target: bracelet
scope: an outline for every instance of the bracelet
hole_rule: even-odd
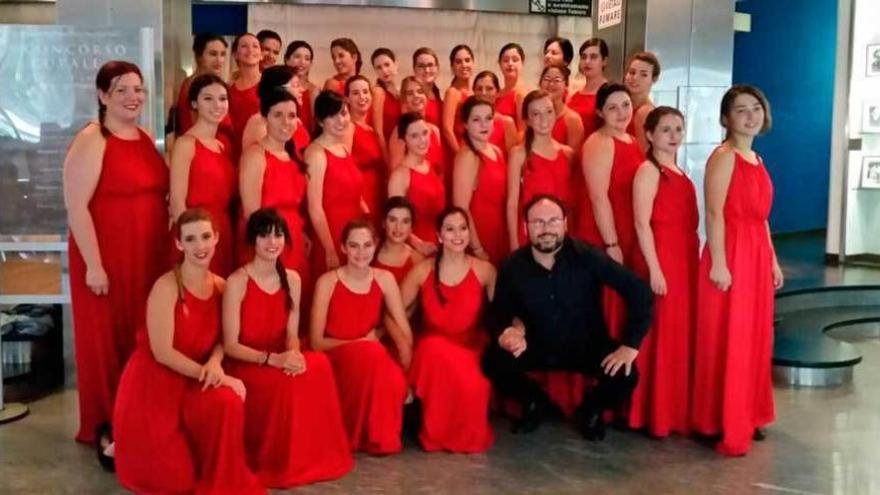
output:
[[[618,247],[619,245],[617,241],[616,241],[612,243],[606,243],[604,248],[609,249],[614,247]]]
[[[268,364],[270,356],[270,354],[267,350],[265,353],[265,357],[261,359],[260,363],[258,364],[261,366]]]

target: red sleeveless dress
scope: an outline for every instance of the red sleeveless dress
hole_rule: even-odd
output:
[[[596,93],[590,94],[584,94],[580,92],[575,92],[567,103],[567,106],[573,110],[581,117],[584,127],[584,139],[588,138],[597,129],[596,114],[595,110]]]
[[[391,93],[383,89],[385,96],[382,113],[384,138],[386,142],[390,139],[395,128],[397,127],[399,118],[402,112],[401,108],[401,104],[398,98]]]
[[[471,93],[467,92],[461,92],[460,98],[457,104],[454,119],[453,131],[456,137],[458,146],[462,146],[465,145],[464,136],[466,132],[465,125],[462,119],[461,113],[463,105],[467,98],[471,96]]]
[[[233,231],[231,212],[232,202],[236,189],[236,172],[227,154],[223,151],[216,152],[205,146],[199,139],[195,139],[195,153],[190,165],[188,189],[186,200],[186,208],[201,207],[210,213],[219,234],[219,240],[213,257],[210,264],[210,271],[225,278],[233,271],[235,260],[234,254],[235,238]],[[181,258],[178,250],[177,259]]]
[[[479,153],[480,164],[477,176],[477,186],[473,192],[469,208],[479,239],[490,260],[497,267],[508,253],[510,245],[506,225],[507,177],[507,164],[503,154],[499,149],[495,147],[496,159],[492,160],[483,153]]]
[[[370,212],[370,218],[377,229],[382,225],[382,209],[385,197],[385,191],[387,187],[386,168],[379,137],[372,128],[355,123],[352,147],[352,155],[363,176],[363,185],[364,199]]]
[[[329,89],[344,97],[345,95],[345,80],[340,79],[336,76],[334,76],[333,80]]]
[[[423,317],[423,329],[416,343],[409,377],[416,395],[422,402],[422,423],[419,439],[426,452],[442,450],[460,453],[475,453],[487,451],[494,442],[494,434],[488,419],[491,385],[480,368],[480,356],[489,337],[480,326],[485,298],[483,288],[475,272],[471,268],[460,283],[451,286],[440,283],[439,288],[446,301],[440,302],[435,284],[435,272],[431,272],[420,289],[420,298]]]
[[[126,140],[112,134],[107,137],[99,180],[88,207],[92,219],[103,266],[109,280],[109,290],[106,296],[96,296],[85,283],[87,268],[72,231],[69,236],[69,263],[79,404],[80,426],[76,439],[82,442],[93,442],[97,425],[111,420],[117,385],[122,368],[135,348],[135,332],[144,321],[146,300],[153,283],[168,268],[168,213],[166,201],[169,185],[169,171],[150,137],[140,130],[138,140]]]
[[[534,152],[527,158],[521,173],[521,188],[519,205],[520,215],[524,213],[524,207],[534,196],[542,194],[551,194],[560,199],[570,212],[574,201],[572,182],[572,165],[563,150],[559,149],[556,156],[552,159],[546,158]],[[520,221],[519,244],[523,245],[528,241],[524,227]]]
[[[728,267],[732,276],[732,286],[724,293],[710,282],[711,254],[708,245],[704,247],[699,267],[698,284],[699,302],[696,327],[692,427],[702,434],[722,434],[723,438],[715,449],[726,455],[744,455],[750,449],[754,429],[769,424],[775,417],[771,371],[773,338],[774,289],[772,283],[773,249],[768,238],[766,223],[772,206],[773,186],[762,159],[755,166],[737,154],[724,208],[725,230],[725,249]]]
[[[447,157],[440,135],[431,131],[429,147],[426,155],[427,159],[434,169],[436,173],[445,177],[448,173],[450,168],[447,161]]]
[[[242,140],[243,132],[248,120],[255,114],[259,113],[260,109],[260,103],[257,91],[258,83],[254,85],[242,90],[233,83],[229,85],[228,93],[229,99],[229,115],[232,126],[233,136],[233,163],[237,163],[242,151]]]
[[[562,144],[568,144],[568,130],[567,123],[564,117],[564,113],[557,116],[557,117],[550,135],[554,138],[553,139]]]
[[[139,493],[257,494],[267,493],[245,463],[243,439],[245,404],[228,386],[222,386],[202,391],[202,384],[157,362],[152,354],[146,329],[142,327],[138,333],[137,349],[127,363],[120,382],[118,398],[115,405],[115,462],[119,483],[127,489]],[[218,289],[207,299],[199,299],[184,288],[182,299],[175,304],[173,345],[175,349],[200,364],[205,363],[220,338],[220,315],[222,295]]]
[[[519,112],[517,108],[516,97],[516,92],[511,90],[511,91],[500,93],[496,99],[495,104],[495,111],[503,115],[506,115],[512,118],[516,121]]]
[[[337,156],[325,149],[326,167],[323,184],[323,197],[322,204],[334,246],[341,263],[345,264],[345,257],[340,250],[342,230],[349,221],[364,216],[361,204],[364,187],[364,179],[351,154],[341,157]],[[316,277],[327,271],[325,254],[322,244],[316,240],[313,244],[313,267]]]
[[[428,97],[426,103],[424,114],[425,119],[430,123],[440,128],[442,127],[442,108],[443,102],[439,97],[433,98]]]
[[[672,433],[687,434],[690,428],[691,366],[696,310],[696,289],[699,252],[698,224],[699,220],[695,187],[689,178],[662,167],[651,218],[651,224],[656,252],[667,286],[667,295],[656,297],[654,324],[642,342],[636,362],[639,373],[639,381],[631,400],[629,423],[632,428],[646,428],[654,437],[664,437]],[[642,256],[636,256],[634,265],[637,272],[649,280],[649,272]]]
[[[296,127],[291,138],[297,158],[301,161],[303,161],[304,151],[311,142],[311,135],[305,125],[302,123]]]
[[[307,131],[314,129],[314,117],[312,105],[312,97],[310,89],[308,87],[302,94],[302,103],[299,107],[299,119],[304,124]]]
[[[489,143],[495,146],[501,150],[502,154],[506,157],[508,152],[507,148],[505,127],[503,119],[494,118],[492,131],[489,138]]]
[[[303,351],[307,367],[305,373],[291,377],[278,368],[239,361],[229,358],[225,360],[231,372],[245,383],[247,391],[244,438],[248,461],[264,486],[275,488],[287,488],[308,483],[339,478],[351,470],[353,460],[342,418],[330,361],[323,352]],[[286,351],[287,295],[282,288],[268,294],[252,279],[248,277],[246,292],[241,304],[241,325],[239,339],[241,344],[260,351],[279,353]]]
[[[377,282],[373,280],[368,292],[363,294],[351,291],[341,280],[337,280],[332,292],[328,309],[326,331],[328,337],[351,341],[335,347],[327,352],[333,366],[344,420],[352,449],[373,454],[389,454],[401,451],[402,410],[407,388],[406,378],[402,369],[380,342],[374,341],[358,340],[380,324],[384,298],[383,293]]]
[[[305,250],[305,220],[304,216],[306,196],[306,178],[296,161],[280,159],[267,149],[264,154],[266,164],[264,168],[260,208],[275,208],[288,225],[292,239],[290,244],[286,245],[281,257],[285,267],[297,272],[303,280],[303,287],[310,287],[311,273]],[[245,243],[246,229],[246,219],[241,217],[239,227],[239,245],[238,266],[242,265],[253,259],[254,254],[253,247]]]
[[[402,265],[398,266],[388,265],[383,263],[378,260],[378,256],[372,263],[372,267],[383,269],[391,272],[399,286],[405,277],[415,264],[412,257],[410,255]]]
[[[446,204],[446,195],[443,180],[434,171],[422,173],[409,168],[409,187],[405,196],[412,202],[415,209],[413,228],[413,234],[425,242],[437,243],[437,234],[435,223],[438,215],[444,208]]]

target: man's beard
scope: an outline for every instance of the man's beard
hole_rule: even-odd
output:
[[[532,243],[532,247],[539,252],[544,253],[552,253],[559,249],[563,242],[563,236],[552,234],[542,234],[537,241]],[[550,244],[550,238],[553,238],[553,242]],[[541,241],[543,237],[544,241]]]

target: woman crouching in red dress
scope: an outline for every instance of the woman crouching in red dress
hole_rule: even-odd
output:
[[[146,328],[138,332],[136,349],[126,366],[121,378],[114,410],[115,458],[119,482],[127,489],[139,493],[254,494],[266,492],[245,463],[243,440],[245,387],[241,380],[225,374],[221,365],[223,351],[220,341],[220,315],[224,280],[208,270],[218,239],[216,228],[207,212],[199,208],[182,212],[177,222],[180,234],[176,245],[184,254],[183,261],[156,281],[147,300]]]
[[[246,234],[248,243],[254,247],[255,257],[229,277],[223,307],[224,347],[231,359],[229,369],[243,380],[248,389],[249,397],[246,405],[245,444],[248,461],[264,485],[273,488],[287,488],[312,482],[335,479],[351,470],[353,462],[342,419],[330,362],[322,352],[302,351],[298,334],[302,281],[297,272],[285,268],[280,256],[292,234],[282,216],[273,209],[259,209],[249,217]]]

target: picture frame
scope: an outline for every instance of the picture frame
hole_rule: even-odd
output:
[[[867,45],[866,56],[866,77],[880,77],[880,44],[871,44]]]
[[[862,113],[862,134],[880,134],[880,100],[867,100],[863,102]]]
[[[866,156],[862,158],[861,173],[860,188],[865,189],[880,189],[880,156]]]

